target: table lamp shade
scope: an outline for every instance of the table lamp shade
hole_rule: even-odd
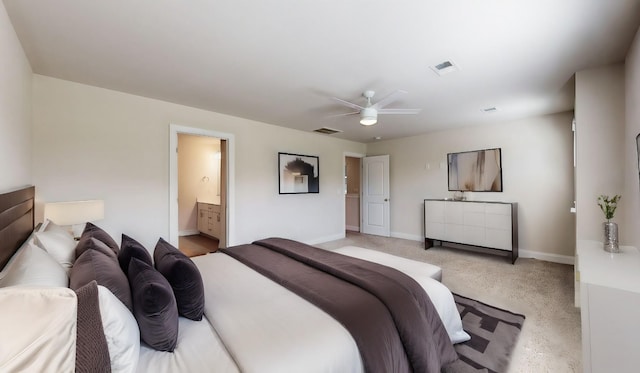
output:
[[[104,219],[104,200],[87,200],[85,201],[57,202],[51,203],[45,203],[44,210],[44,218],[50,220],[56,224],[62,226],[69,225],[82,224],[94,221]]]

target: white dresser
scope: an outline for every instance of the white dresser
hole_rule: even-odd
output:
[[[468,245],[496,250],[503,254],[507,252],[510,256],[513,264],[518,256],[517,209],[517,203],[469,201],[464,201],[424,199],[425,249],[433,246],[435,240]]]
[[[622,253],[612,254],[604,251],[602,242],[583,240],[578,240],[576,262],[578,270],[577,275],[580,280],[580,296],[583,356],[583,370],[587,373],[611,372],[622,373],[640,372],[640,253],[636,247],[621,246]]]

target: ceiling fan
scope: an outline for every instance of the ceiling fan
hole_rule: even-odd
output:
[[[366,106],[363,106],[340,99],[336,97],[331,97],[336,101],[341,104],[356,110],[357,111],[335,115],[336,116],[343,116],[360,114],[360,124],[367,126],[377,124],[377,114],[418,114],[422,109],[385,109],[384,107],[395,101],[402,95],[407,93],[406,91],[398,90],[392,93],[375,103],[370,102],[375,93],[375,92],[369,89],[361,94],[368,100]]]

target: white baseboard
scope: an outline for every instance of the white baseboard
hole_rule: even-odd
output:
[[[347,225],[346,228],[346,230],[351,231],[360,232],[360,227],[358,226],[353,226]]]
[[[181,230],[183,231],[179,231],[179,236],[183,236],[196,235],[200,233],[198,230]]]
[[[545,261],[563,264],[575,265],[575,257],[563,255],[548,253],[519,249],[519,257],[524,258],[532,258]],[[424,237],[417,235],[413,235],[405,233],[399,232],[391,232],[391,237],[404,239],[416,241],[424,241]]]
[[[531,258],[551,262],[571,265],[575,265],[575,257],[563,255],[534,251],[519,249],[519,257],[524,258]],[[414,241],[423,242],[425,238],[420,235],[415,235],[399,232],[391,232],[390,236],[394,238],[406,239]],[[345,234],[339,234],[335,235],[306,241],[307,244],[312,245],[345,238]]]
[[[344,232],[342,233],[329,236],[316,238],[308,240],[302,241],[305,243],[309,245],[313,245],[326,242],[342,239],[346,237],[346,235]]]
[[[564,264],[575,265],[575,256],[570,256],[540,252],[535,251],[523,250],[519,250],[519,257],[524,258],[532,258],[545,261]]]

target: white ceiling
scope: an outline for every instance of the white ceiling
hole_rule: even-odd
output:
[[[370,143],[377,136],[388,139],[455,127],[497,122],[573,109],[573,74],[583,69],[622,61],[640,24],[640,0],[330,0],[316,1],[294,0],[192,0],[188,1],[166,0],[3,0],[8,13],[35,73],[136,94],[306,131],[328,126],[345,132],[331,136]],[[409,93],[387,108],[423,108],[419,115],[380,115],[377,126],[361,127],[358,116],[330,117],[351,110],[331,100],[331,96],[363,104],[362,91],[369,89],[377,91],[374,101],[401,88]],[[428,67],[449,60],[455,63],[460,70],[440,77]],[[482,109],[495,106],[499,111],[487,115]]]

